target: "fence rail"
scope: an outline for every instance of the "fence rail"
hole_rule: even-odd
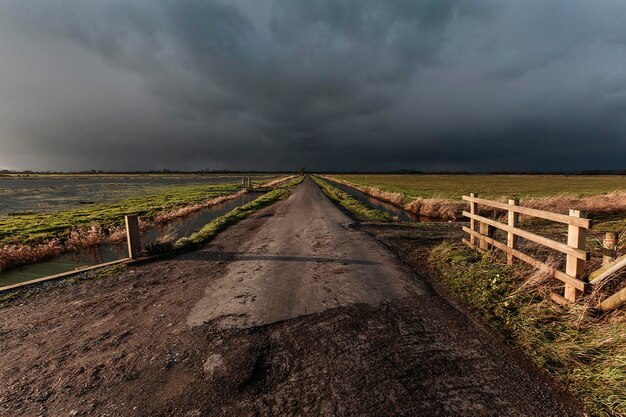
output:
[[[564,283],[564,291],[562,295],[553,292],[552,297],[555,301],[562,303],[575,301],[577,297],[589,288],[589,284],[580,279],[585,266],[585,262],[589,260],[589,254],[585,248],[585,239],[587,230],[591,228],[591,222],[580,210],[570,210],[568,215],[519,206],[519,200],[511,199],[505,203],[478,198],[477,194],[473,193],[469,196],[463,196],[462,199],[469,202],[469,212],[464,211],[463,215],[470,219],[470,227],[463,227],[464,231],[469,234],[469,240],[463,239],[466,244],[474,249],[484,251],[492,247],[502,250],[507,254],[507,263],[512,264],[514,257],[546,272]],[[568,235],[567,244],[519,228],[519,218],[520,214],[566,224],[568,228]],[[518,249],[518,238],[522,238],[566,255],[566,266],[564,271],[555,268],[523,252]],[[479,205],[502,210],[507,212],[507,224],[479,215]],[[492,233],[495,228],[507,232],[507,240],[506,244],[493,238]]]

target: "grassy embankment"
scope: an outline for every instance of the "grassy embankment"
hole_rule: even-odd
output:
[[[303,176],[291,180],[286,184],[252,201],[233,210],[226,214],[211,221],[200,230],[188,237],[181,238],[173,244],[173,249],[178,250],[182,250],[192,248],[205,243],[211,240],[220,232],[229,226],[247,217],[251,214],[281,199],[289,194],[289,187],[296,185],[302,182],[304,178]]]
[[[540,367],[545,369],[566,385],[573,394],[588,408],[592,415],[603,416],[626,416],[626,316],[623,309],[602,315],[597,314],[586,305],[561,306],[551,301],[548,296],[550,289],[547,278],[524,266],[508,267],[492,259],[499,254],[490,252],[480,255],[458,244],[445,243],[432,250],[430,260],[444,286],[464,304],[473,310],[495,329],[524,350]]]
[[[368,220],[377,221],[391,221],[392,217],[388,214],[372,208],[367,205],[360,202],[349,194],[337,188],[321,178],[315,176],[311,177],[327,196],[355,215]]]
[[[626,211],[626,176],[569,176],[547,175],[334,175],[328,177],[419,215],[447,220],[458,220],[461,216],[461,211],[467,208],[467,203],[461,201],[461,196],[474,192],[485,198],[504,201],[508,198],[517,197],[524,206],[553,211],[566,212],[571,208],[584,210],[596,217],[602,217],[603,221],[613,221],[609,215]],[[618,222],[604,227],[618,228],[626,224]]]
[[[160,217],[163,221],[184,215],[191,211],[220,202],[236,192],[236,186],[213,185],[207,186],[191,186],[167,187],[157,194],[136,198],[128,198],[117,203],[92,205],[84,208],[75,208],[56,212],[23,214],[0,217],[0,271],[9,268],[53,258],[72,248],[91,246],[99,244],[107,239],[120,240],[124,238],[123,231],[124,215],[132,213],[140,215],[145,223]]]
[[[209,200],[237,192],[238,185],[230,185],[201,185],[165,187],[157,193],[148,196],[135,198],[127,198],[119,202],[107,204],[96,204],[79,208],[73,208],[61,211],[48,213],[30,213],[5,216],[0,218],[0,243],[9,244],[20,244],[37,243],[54,238],[69,238],[72,229],[84,226],[98,225],[105,228],[111,228],[123,224],[124,215],[132,213],[136,214],[147,220],[153,219],[159,214],[185,206],[201,204]]]
[[[96,245],[106,240],[120,240],[124,238],[123,229],[124,215],[132,213],[141,216],[143,223],[159,222],[163,223],[173,219],[183,217],[193,212],[222,202],[238,195],[239,184],[223,184],[201,185],[195,185],[162,187],[158,193],[138,198],[128,198],[116,203],[92,205],[84,208],[76,208],[50,213],[29,213],[0,217],[0,270],[43,260],[55,257],[72,248]]]
[[[239,207],[211,221],[200,230],[188,237],[181,238],[176,241],[163,242],[152,247],[155,253],[175,253],[193,249],[212,240],[219,232],[247,217],[257,211],[272,204],[277,201],[287,196],[290,192],[290,188],[300,183],[304,180],[304,176],[294,176],[275,189],[246,204]],[[101,279],[113,276],[127,267],[124,265],[117,265],[91,271],[75,276],[64,279],[64,282],[73,282],[83,280]],[[3,302],[12,300],[18,298],[27,297],[29,293],[28,289],[20,288],[0,295],[0,308],[3,308]]]

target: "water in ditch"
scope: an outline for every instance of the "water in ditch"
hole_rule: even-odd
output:
[[[0,287],[60,273],[71,271],[75,269],[121,259],[128,256],[126,241],[118,244],[108,243],[89,248],[85,248],[75,252],[70,252],[49,261],[36,263],[5,271],[0,274]],[[194,212],[183,218],[175,219],[163,225],[154,225],[142,231],[142,246],[163,238],[173,240],[190,235],[215,218],[223,215],[232,210],[257,198],[259,194],[252,193],[242,195],[214,206]]]
[[[348,186],[333,181],[327,180],[332,185],[349,194],[357,200],[373,208],[386,213],[393,217],[396,221],[403,222],[431,222],[436,220],[418,215],[366,194]]]

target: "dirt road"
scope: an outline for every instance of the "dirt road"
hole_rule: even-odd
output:
[[[420,416],[573,416],[582,415],[574,401],[525,360],[440,297],[412,269],[406,266],[374,236],[396,243],[404,259],[444,237],[446,230],[426,233],[416,228],[366,226],[367,232],[349,226],[352,220],[338,209],[307,179],[289,198],[228,229],[206,248],[180,257],[74,282],[55,283],[32,289],[22,297],[0,303],[0,415],[203,416],[294,415],[309,416]]]
[[[235,261],[231,263],[226,273],[207,286],[204,297],[193,307],[187,323],[195,326],[214,319],[222,327],[252,327],[272,323],[351,304],[364,303],[373,305],[407,296],[408,292],[424,294],[423,287],[402,268],[390,253],[372,239],[364,239],[363,234],[348,227],[352,220],[333,206],[313,181],[308,178],[288,200],[279,206],[274,214],[250,240],[241,245]]]

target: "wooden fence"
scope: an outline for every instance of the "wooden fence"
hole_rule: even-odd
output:
[[[552,293],[551,298],[559,303],[574,302],[579,295],[588,290],[589,284],[581,279],[586,262],[589,258],[589,254],[585,249],[585,241],[587,230],[591,228],[591,222],[580,210],[570,210],[568,215],[551,212],[519,206],[519,200],[511,199],[506,203],[478,198],[477,194],[473,193],[469,196],[461,197],[470,203],[469,212],[464,211],[463,215],[470,219],[470,227],[462,227],[469,235],[469,240],[463,239],[466,244],[475,249],[484,251],[494,247],[506,252],[508,264],[512,264],[514,258],[519,259],[533,266],[546,271],[565,284],[563,295]],[[519,228],[519,214],[567,224],[568,226],[567,244],[556,241]],[[565,271],[559,270],[522,252],[518,248],[518,238],[522,238],[567,255]],[[487,218],[479,215],[479,205],[502,210],[507,212],[507,223]],[[493,238],[492,228],[496,228],[507,233],[507,244],[503,243]]]

